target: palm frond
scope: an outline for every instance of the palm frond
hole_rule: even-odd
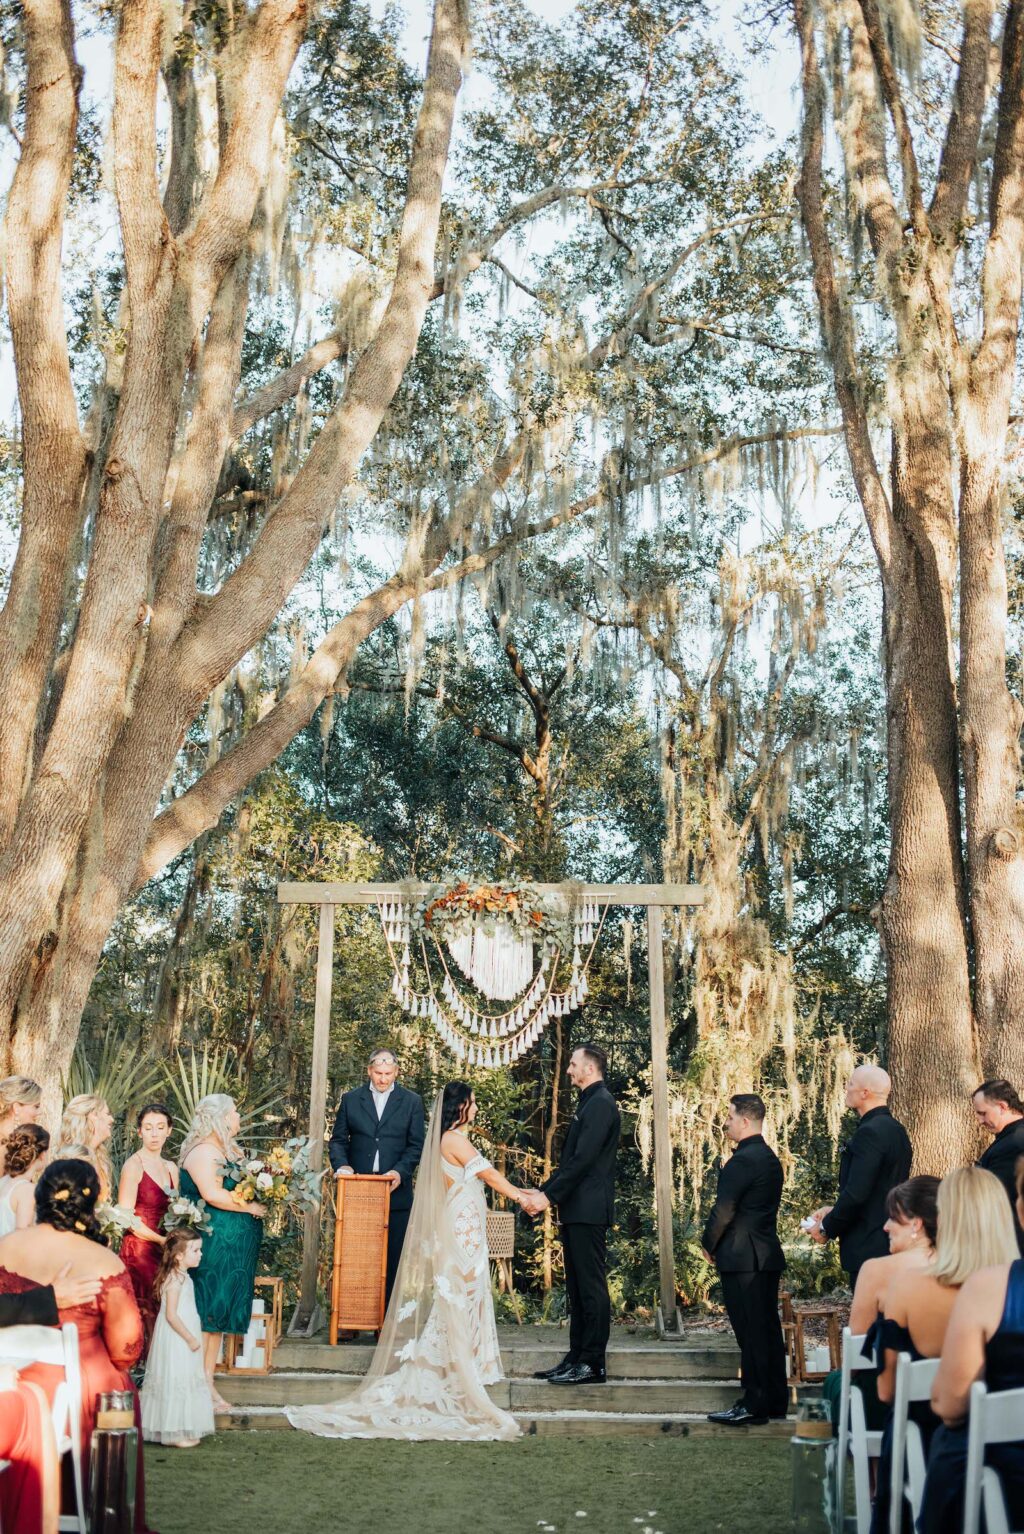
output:
[[[273,1111],[283,1100],[283,1092],[276,1085],[256,1096],[252,1096],[252,1084],[234,1050],[227,1046],[203,1044],[201,1051],[192,1046],[187,1051],[179,1050],[163,1065],[163,1081],[178,1111],[179,1123],[189,1124],[202,1097],[217,1093],[229,1094],[235,1101],[241,1117],[240,1138],[248,1144],[272,1136],[275,1117]]]
[[[138,1108],[163,1080],[163,1065],[142,1045],[137,1037],[121,1031],[114,1022],[109,1022],[97,1057],[91,1057],[89,1043],[80,1035],[66,1078],[61,1081],[65,1100],[84,1093],[95,1094],[105,1099],[115,1119],[121,1119],[129,1110]]]

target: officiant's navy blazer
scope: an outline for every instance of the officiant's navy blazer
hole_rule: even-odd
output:
[[[379,1172],[398,1171],[402,1181],[391,1197],[390,1206],[395,1211],[411,1209],[413,1194],[413,1174],[421,1158],[425,1136],[425,1118],[423,1102],[417,1094],[395,1083],[379,1121],[369,1081],[342,1096],[329,1146],[330,1163],[335,1172],[347,1164],[358,1174],[373,1173],[375,1155],[379,1152]]]

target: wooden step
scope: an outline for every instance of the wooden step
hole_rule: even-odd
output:
[[[621,1413],[706,1413],[732,1404],[738,1394],[735,1380],[690,1380],[615,1379],[603,1385],[562,1387],[531,1379],[511,1378],[488,1387],[490,1398],[505,1410],[529,1412],[554,1412],[586,1410]],[[220,1379],[221,1387],[237,1407],[318,1404],[345,1399],[359,1386],[361,1375],[293,1372],[275,1369],[270,1375]]]
[[[793,1421],[771,1422],[765,1426],[737,1430],[710,1423],[702,1413],[624,1413],[598,1410],[566,1410],[550,1412],[516,1412],[516,1418],[525,1434],[535,1436],[609,1437],[630,1436],[654,1437],[675,1436],[710,1436],[735,1438],[740,1431],[746,1437],[785,1439],[793,1434]],[[293,1431],[280,1406],[253,1406],[234,1410],[229,1416],[217,1416],[217,1431]]]
[[[719,1340],[714,1334],[710,1339],[684,1344],[653,1343],[627,1347],[611,1345],[606,1359],[610,1379],[720,1379],[736,1377],[740,1356],[730,1336]],[[289,1371],[359,1374],[366,1371],[374,1351],[373,1341],[340,1343],[332,1348],[326,1341],[285,1339],[274,1352],[275,1367]],[[552,1368],[563,1358],[569,1342],[565,1334],[559,1341],[509,1341],[506,1335],[501,1338],[501,1356],[507,1376],[527,1379],[537,1371]]]

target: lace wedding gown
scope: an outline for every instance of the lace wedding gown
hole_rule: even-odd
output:
[[[486,1233],[486,1200],[480,1176],[491,1164],[478,1153],[464,1168],[447,1161],[440,1154],[440,1099],[433,1116],[400,1267],[382,1332],[366,1379],[349,1398],[326,1405],[287,1408],[286,1415],[294,1427],[322,1436],[345,1438],[507,1440],[521,1435],[515,1418],[492,1403],[484,1387],[503,1378],[491,1292]]]

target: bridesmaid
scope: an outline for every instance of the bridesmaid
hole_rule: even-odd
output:
[[[119,1184],[118,1205],[135,1210],[136,1226],[121,1240],[120,1255],[128,1271],[145,1328],[144,1358],[148,1352],[159,1307],[154,1295],[154,1287],[165,1239],[161,1231],[161,1222],[178,1185],[177,1166],[161,1156],[172,1129],[172,1114],[163,1103],[149,1103],[142,1108],[136,1118],[141,1147],[123,1165]]]
[[[72,1159],[72,1151],[84,1156],[96,1169],[99,1179],[99,1203],[109,1202],[112,1190],[112,1174],[107,1146],[111,1136],[114,1120],[110,1109],[103,1097],[93,1094],[79,1094],[68,1101],[65,1107],[57,1143],[52,1155],[51,1161],[67,1158]]]
[[[242,1154],[236,1140],[241,1121],[233,1099],[227,1094],[212,1094],[200,1099],[181,1149],[180,1192],[189,1199],[205,1199],[213,1229],[203,1237],[202,1261],[192,1274],[203,1335],[204,1367],[215,1410],[222,1413],[232,1409],[215,1388],[214,1371],[224,1333],[243,1335],[250,1325],[256,1266],[262,1234],[261,1221],[267,1210],[260,1203],[238,1204],[231,1199],[232,1179],[224,1177],[224,1162],[238,1160]]]
[[[41,1086],[26,1076],[11,1076],[0,1081],[0,1174],[4,1171],[5,1144],[9,1133],[25,1124],[37,1122],[41,1101]]]
[[[8,1234],[13,1230],[27,1227],[35,1221],[35,1187],[45,1167],[50,1140],[48,1132],[37,1123],[28,1123],[10,1133],[6,1145],[5,1173],[0,1179],[0,1236]]]

